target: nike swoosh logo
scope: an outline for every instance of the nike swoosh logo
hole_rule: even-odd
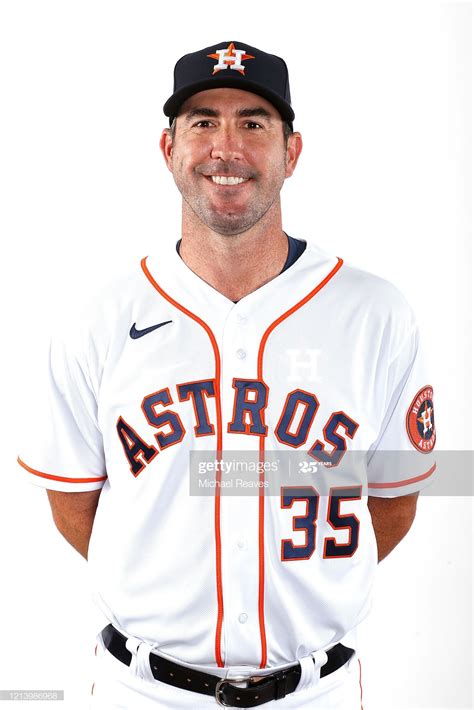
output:
[[[140,330],[136,328],[136,323],[133,324],[130,331],[130,337],[133,339],[137,339],[163,326],[172,322],[172,320],[169,320],[150,327],[144,329],[140,329]]]

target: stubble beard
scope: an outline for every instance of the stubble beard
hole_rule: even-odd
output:
[[[223,236],[234,236],[249,230],[266,215],[278,199],[284,180],[280,184],[275,186],[275,190],[264,199],[251,201],[241,212],[227,212],[213,208],[210,199],[200,191],[188,187],[175,177],[175,181],[185,203],[199,221],[213,231]]]
[[[199,220],[201,222],[213,231],[223,236],[234,236],[247,231],[257,223],[266,213],[271,207],[275,200],[267,205],[254,205],[250,204],[243,212],[227,212],[214,209],[209,204],[207,199],[201,195],[191,198],[183,193],[183,198],[186,203]]]

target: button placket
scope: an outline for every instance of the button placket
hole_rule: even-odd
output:
[[[259,628],[255,621],[258,617],[258,579],[243,583],[249,568],[258,568],[258,523],[259,517],[258,496],[240,495],[236,487],[234,493],[230,490],[221,497],[221,537],[222,549],[234,549],[234,554],[223,556],[222,571],[224,606],[224,630],[226,662],[230,664],[248,662],[248,658],[258,659],[261,649]],[[229,432],[228,427],[234,416],[236,388],[232,386],[235,379],[255,379],[257,366],[255,350],[258,346],[257,337],[248,326],[242,327],[247,318],[238,312],[227,318],[222,331],[222,380],[223,458],[227,452],[243,452],[249,450],[258,452],[257,438]],[[234,479],[240,477],[236,472]]]

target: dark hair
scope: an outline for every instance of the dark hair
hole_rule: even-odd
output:
[[[287,145],[289,136],[293,133],[293,129],[288,122],[283,122],[283,131],[285,146]]]
[[[172,122],[170,128],[170,132],[172,140],[174,141],[176,130],[176,122],[177,120],[175,116],[172,120]]]
[[[287,145],[289,136],[293,133],[293,129],[288,122],[283,122],[283,134],[284,138],[285,146]],[[170,132],[172,140],[174,141],[176,130],[176,117],[174,117],[171,124],[170,128]]]

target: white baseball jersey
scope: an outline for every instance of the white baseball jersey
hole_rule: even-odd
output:
[[[147,258],[114,283],[59,337],[52,338],[44,393],[34,399],[45,404],[40,424],[29,430],[20,459],[23,473],[34,483],[51,489],[76,492],[102,488],[89,549],[89,564],[95,599],[110,622],[123,632],[146,640],[172,659],[209,667],[245,664],[263,667],[279,666],[348,638],[369,611],[378,552],[366,496],[399,496],[418,491],[432,481],[435,468],[432,451],[435,441],[432,382],[422,361],[418,331],[412,311],[399,291],[385,280],[356,269],[310,245],[291,267],[235,304],[187,268],[172,244]],[[223,491],[226,474],[217,464],[201,494],[192,488],[195,456],[221,462],[230,454],[250,453],[259,462],[250,491],[233,476],[233,491]],[[304,483],[298,478],[299,462],[290,477],[265,465],[291,454],[307,462]],[[352,481],[342,482],[338,473],[354,451],[365,452]],[[283,477],[276,494],[267,495],[266,482],[280,473]],[[387,454],[411,451],[407,467]]]

